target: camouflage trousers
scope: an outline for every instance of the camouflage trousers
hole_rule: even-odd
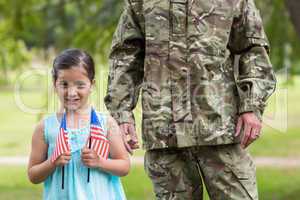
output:
[[[148,150],[145,155],[145,171],[151,179],[153,184],[156,197],[159,200],[203,200],[203,180],[211,200],[258,200],[258,195],[256,181],[256,171],[255,166],[246,150],[242,149],[239,144],[230,144],[228,145],[206,146],[193,147],[177,149],[162,149]]]

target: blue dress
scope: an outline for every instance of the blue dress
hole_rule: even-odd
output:
[[[88,169],[81,161],[81,150],[86,143],[89,133],[89,127],[77,129],[67,129],[69,138],[69,143],[71,146],[71,159],[66,166],[65,164],[64,189],[61,188],[62,182],[62,167],[57,167],[53,173],[44,181],[44,188],[43,199],[46,200],[124,200],[126,199],[124,191],[121,184],[120,178],[109,173],[102,171],[99,169],[90,169],[90,181],[88,184],[87,179]],[[58,136],[60,124],[55,114],[45,117],[44,123],[45,127],[44,132],[44,138],[48,146],[48,157],[51,157],[53,151],[56,143],[56,136]],[[106,133],[106,116],[100,113],[96,113],[100,122]]]

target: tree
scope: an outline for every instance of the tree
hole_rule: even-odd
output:
[[[299,37],[300,37],[300,12],[299,14],[300,6],[300,1],[298,0],[285,0],[285,4],[287,8],[289,11],[290,16],[291,20],[293,23],[297,32]]]
[[[10,70],[18,69],[24,63],[28,60],[29,50],[33,48],[46,53],[47,49],[51,48],[57,51],[67,48],[75,47],[84,49],[88,51],[102,63],[106,63],[112,37],[120,15],[122,11],[123,0],[28,0],[24,1],[14,0],[0,0],[0,72],[0,78]],[[293,67],[299,60],[300,48],[299,39],[295,31],[296,28],[300,37],[300,14],[297,13],[300,4],[299,0],[255,0],[261,11],[265,24],[266,31],[271,44],[271,58],[275,68],[279,69],[286,66],[289,62]],[[297,70],[292,70],[293,74]]]
[[[300,73],[296,66],[299,62],[299,55],[300,51],[299,40],[289,16],[289,10],[285,6],[285,2],[281,0],[255,0],[261,12],[262,17],[265,24],[265,29],[271,45],[271,60],[273,65],[276,70],[279,70],[283,68],[288,68],[290,73],[293,74]]]

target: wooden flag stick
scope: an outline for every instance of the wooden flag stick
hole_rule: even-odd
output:
[[[88,168],[87,182],[89,183],[90,179],[90,168]],[[91,137],[90,135],[89,142],[89,147],[87,148],[91,149]]]
[[[64,188],[64,166],[62,166],[62,191]]]

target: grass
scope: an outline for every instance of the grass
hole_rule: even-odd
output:
[[[264,168],[258,168],[257,173],[257,177],[259,192],[260,199],[267,200],[297,200],[299,199],[300,191],[299,182],[300,184],[300,169],[286,169]]]
[[[258,156],[279,157],[299,157],[300,155],[300,140],[299,133],[300,129],[298,128],[292,128],[287,131],[288,132],[283,133],[269,128],[265,128],[262,133],[262,136],[257,141],[252,144],[249,148],[250,151],[253,156]]]
[[[3,167],[0,167],[0,199],[13,200],[19,199],[30,200],[36,200],[41,199],[42,187],[41,185],[37,186],[32,184],[27,180],[26,169],[25,167],[17,167],[13,166],[5,167],[1,166]]]
[[[291,168],[287,169],[259,168],[258,167],[257,174],[259,193],[260,199],[267,200],[298,200],[300,193],[300,169],[295,169]],[[27,180],[25,167],[18,167],[14,166],[6,167],[1,166],[0,169],[0,199],[11,200],[19,199],[26,200],[34,200],[41,199],[42,195],[42,184],[38,185],[33,185]],[[151,200],[155,198],[152,190],[152,184],[144,172],[142,167],[133,167],[130,174],[126,177],[122,178],[123,185],[127,196],[128,200]],[[206,193],[205,200],[208,200]]]
[[[14,101],[14,97],[12,92],[1,92],[1,101],[0,108],[1,112],[0,119],[1,123],[0,132],[1,138],[0,145],[0,149],[1,155],[24,155],[28,153],[30,145],[31,138],[31,134],[34,128],[34,124],[35,124],[37,120],[37,116],[32,114],[28,114],[17,107]],[[38,103],[39,99],[39,95],[30,93],[22,95],[27,99],[32,98],[30,103]]]

